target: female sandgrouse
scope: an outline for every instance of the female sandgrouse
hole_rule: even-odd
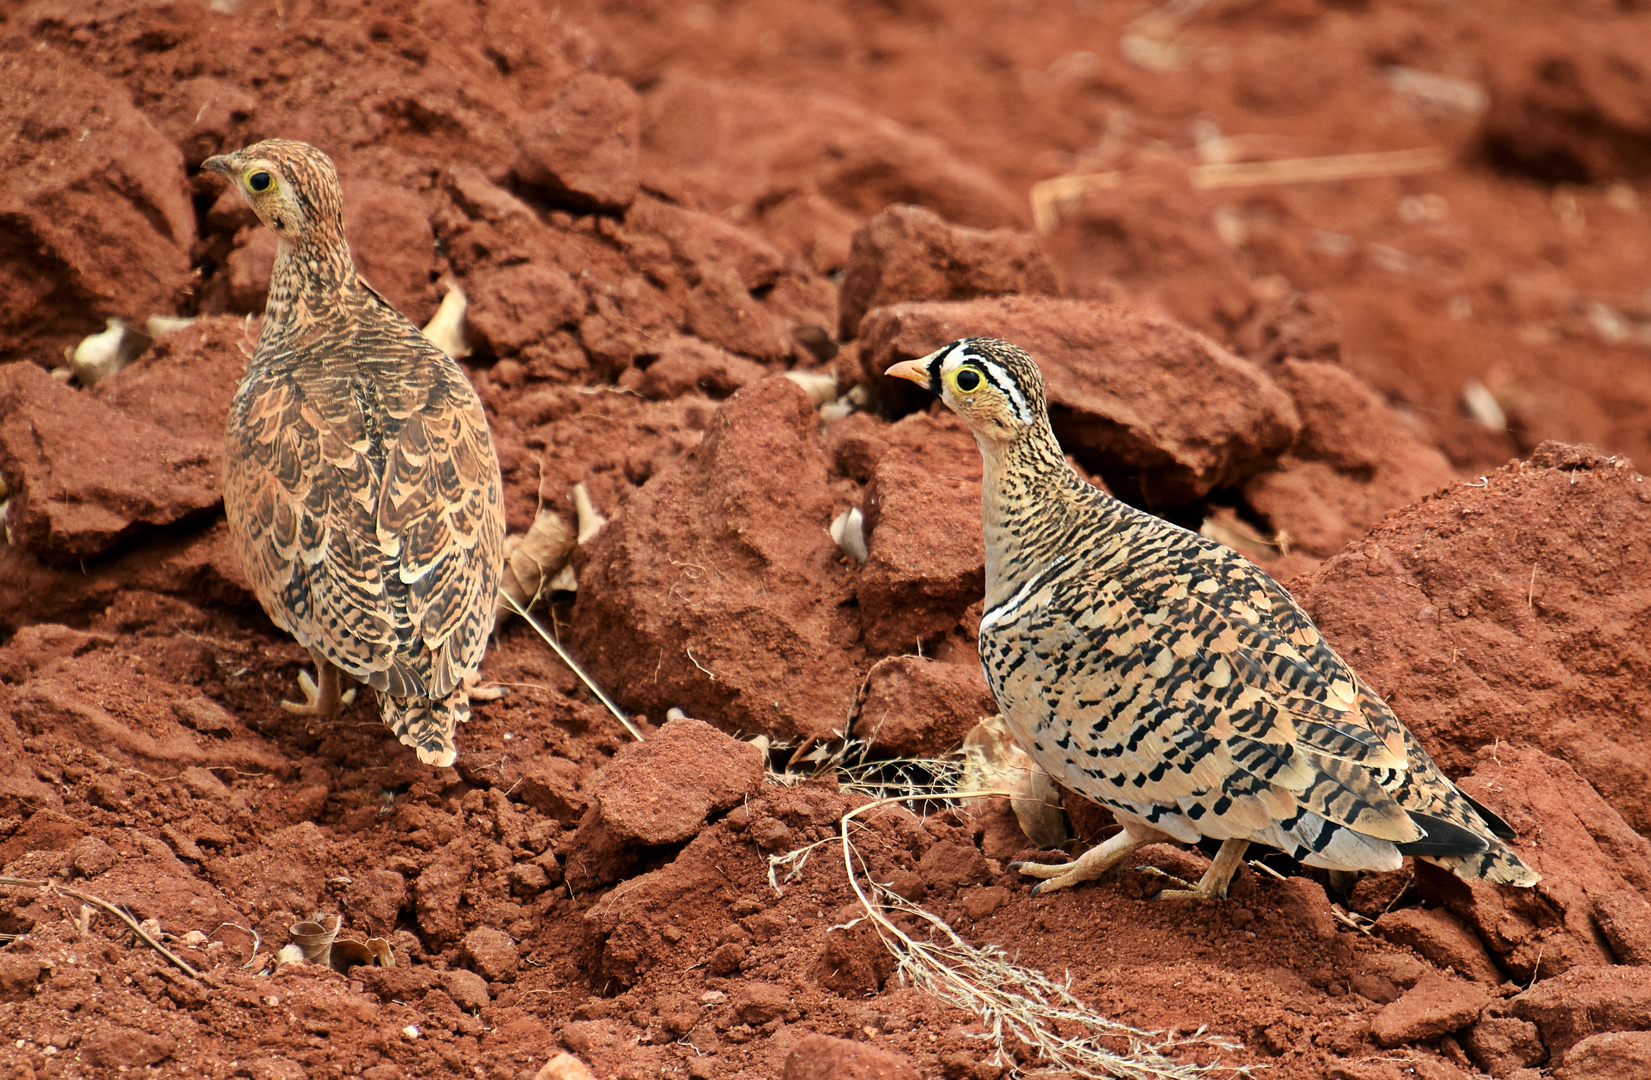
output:
[[[1124,830],[1070,864],[1020,864],[1046,891],[1101,876],[1142,844],[1169,839],[1191,844],[1206,836],[1224,843],[1196,888],[1163,892],[1163,897],[1222,898],[1249,842],[1277,847],[1307,865],[1350,871],[1396,869],[1408,853],[1467,877],[1527,887],[1539,879],[1504,843],[1513,831],[1445,778],[1386,704],[1335,654],[1284,588],[1232,550],[1128,506],[1086,483],[1067,463],[1051,430],[1041,374],[1029,354],[1003,341],[969,337],[886,372],[927,386],[966,421],[982,453],[986,592],[978,649],[992,690],[1014,736],[1040,765],[1066,786],[1110,808]]]
[[[301,142],[270,140],[203,162],[203,168],[226,176],[279,241],[262,329],[251,362],[233,400],[226,433],[225,509],[235,547],[256,595],[271,619],[313,654],[318,680],[301,676],[307,703],[282,703],[292,712],[330,717],[341,707],[339,670],[377,689],[382,719],[426,763],[446,767],[456,758],[455,727],[469,717],[467,681],[477,670],[487,641],[501,572],[504,528],[500,473],[482,405],[462,370],[357,274],[345,240],[340,185],[332,162],[323,152]]]

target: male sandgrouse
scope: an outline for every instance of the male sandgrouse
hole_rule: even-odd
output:
[[[1041,373],[1028,353],[1003,341],[969,337],[886,372],[927,386],[966,421],[982,453],[986,591],[978,649],[992,691],[1014,736],[1039,764],[1067,787],[1111,809],[1123,831],[1069,864],[1020,864],[1046,891],[1099,877],[1143,844],[1169,839],[1191,844],[1206,836],[1224,843],[1196,888],[1163,892],[1163,897],[1222,898],[1249,842],[1277,847],[1307,865],[1349,871],[1397,869],[1408,853],[1467,877],[1529,887],[1539,879],[1502,841],[1514,835],[1507,825],[1448,781],[1386,704],[1336,655],[1288,593],[1258,568],[1228,548],[1120,502],[1085,482],[1067,463],[1051,430]]]
[[[446,767],[456,758],[455,729],[470,713],[466,682],[481,664],[501,574],[504,522],[499,468],[481,403],[462,370],[357,274],[345,239],[341,192],[334,165],[324,153],[302,142],[270,140],[203,162],[203,168],[226,176],[279,241],[265,315],[253,357],[233,401],[226,433],[225,509],[234,543],[253,590],[271,619],[312,653],[318,680],[302,676],[306,704],[282,703],[292,712],[330,717],[342,706],[339,670],[377,689],[382,719],[426,763]]]

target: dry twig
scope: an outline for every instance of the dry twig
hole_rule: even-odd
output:
[[[114,915],[126,924],[136,936],[192,978],[200,978],[199,973],[189,964],[163,945],[142,928],[136,920],[116,906],[100,898],[51,880],[41,880],[0,877],[0,885],[48,890],[59,896],[75,899],[100,908]]]
[[[645,741],[643,735],[633,723],[559,643],[527,610],[502,591],[498,597],[508,602],[510,608],[523,618],[553,650],[562,661],[583,683],[590,692],[594,695],[637,741]]]

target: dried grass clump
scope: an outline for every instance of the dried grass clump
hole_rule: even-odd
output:
[[[991,1061],[1015,1077],[1023,1074],[1021,1059],[1034,1060],[1038,1069],[1058,1070],[1093,1080],[1192,1080],[1218,1074],[1249,1077],[1248,1067],[1176,1059],[1196,1053],[1241,1051],[1239,1044],[1199,1029],[1186,1035],[1139,1029],[1101,1017],[1071,993],[1069,982],[1057,982],[1040,971],[1017,964],[1002,948],[991,944],[977,946],[963,939],[942,919],[874,881],[852,839],[857,816],[897,802],[911,801],[913,795],[896,795],[865,804],[842,816],[840,840],[847,877],[865,914],[896,961],[898,977],[944,1003],[977,1015],[987,1029],[977,1036],[992,1045]],[[797,881],[814,849],[829,841],[770,857],[769,881],[777,892],[784,892],[776,871],[786,869],[785,882]],[[895,924],[890,911],[929,928],[929,940],[922,940]],[[1006,794],[1001,791],[952,791],[927,798],[954,799]]]

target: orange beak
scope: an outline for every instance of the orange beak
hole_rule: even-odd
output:
[[[886,370],[885,375],[903,379],[916,383],[926,389],[930,389],[930,376],[925,362],[930,358],[925,357],[894,364]]]

